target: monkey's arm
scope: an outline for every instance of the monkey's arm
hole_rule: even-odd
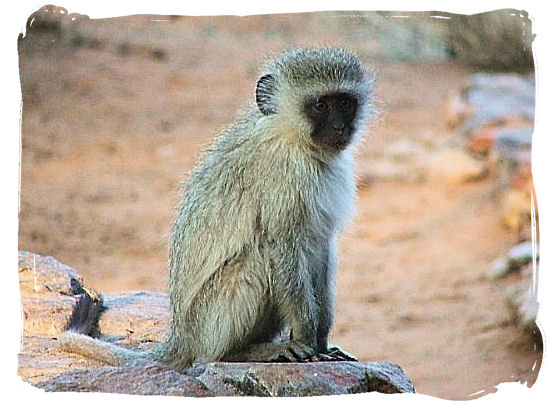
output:
[[[328,241],[326,249],[322,253],[313,274],[313,283],[315,290],[315,296],[316,302],[319,312],[319,324],[317,330],[317,343],[319,351],[323,353],[328,353],[328,336],[333,324],[334,318],[334,302],[335,298],[334,287],[334,279],[337,266],[337,246],[336,239]]]
[[[333,325],[334,320],[335,292],[334,280],[338,264],[337,253],[337,240],[335,236],[327,245],[327,249],[322,256],[314,278],[315,295],[317,305],[319,312],[319,323],[317,333],[317,343],[319,352],[328,356],[332,360],[357,361],[355,357],[336,346],[329,346],[328,341],[328,336]]]
[[[292,242],[279,244],[281,260],[277,262],[277,268],[274,268],[274,296],[278,304],[280,313],[284,322],[290,329],[290,343],[297,345],[294,349],[303,351],[303,347],[308,347],[316,353],[320,353],[317,338],[319,323],[319,313],[317,304],[315,300],[315,293],[313,281],[311,274],[311,262],[307,256],[302,253],[303,249],[299,245],[300,241],[297,236]],[[302,356],[298,351],[298,355],[303,360],[306,352]]]

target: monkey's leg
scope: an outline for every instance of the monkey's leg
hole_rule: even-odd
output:
[[[257,263],[248,261],[248,257],[241,257],[220,269],[219,273],[204,286],[207,292],[202,295],[201,299],[194,302],[193,318],[198,319],[193,334],[192,346],[197,348],[193,356],[195,361],[214,361],[218,360],[239,361],[272,361],[282,356],[294,361],[313,355],[314,350],[300,343],[271,343],[270,341],[280,332],[283,325],[270,296],[266,274],[259,272]]]
[[[267,288],[264,295],[259,297],[265,304],[257,317],[253,328],[250,333],[243,338],[246,343],[226,354],[223,359],[227,361],[286,362],[306,362],[316,355],[316,348],[315,331],[316,326],[313,295],[311,284],[305,283],[303,287],[297,285],[289,289],[286,285],[295,283],[288,280],[274,279],[270,287],[273,293],[268,293]],[[290,340],[282,341],[273,341],[274,337],[282,332],[285,325],[292,327]],[[254,286],[256,281],[247,283]],[[293,280],[302,278],[295,276]],[[257,290],[256,286],[251,288]],[[247,284],[240,287],[247,287]]]

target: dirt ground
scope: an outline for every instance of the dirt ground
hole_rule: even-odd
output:
[[[178,196],[178,186],[216,132],[232,121],[237,108],[244,106],[253,91],[260,60],[286,46],[334,43],[351,47],[372,64],[378,75],[377,96],[382,113],[357,156],[359,172],[382,154],[389,143],[402,138],[432,144],[457,137],[445,126],[444,112],[447,95],[463,85],[469,71],[447,62],[394,61],[373,52],[376,43],[357,37],[354,25],[339,31],[305,17],[280,16],[276,18],[234,19],[195,19],[162,17],[162,22],[143,17],[85,22],[77,42],[52,35],[53,42],[45,41],[20,54],[23,101],[19,248],[55,257],[78,270],[92,287],[104,292],[127,290],[166,290],[168,236]],[[516,327],[504,295],[506,282],[496,283],[484,277],[493,260],[507,251],[516,239],[500,225],[494,178],[461,185],[440,182],[374,181],[359,190],[356,218],[341,239],[336,318],[331,340],[366,361],[390,361],[402,365],[420,393],[459,400],[479,391],[491,392],[497,383],[518,380],[533,384],[540,365],[542,349]],[[336,30],[340,41],[333,41]]]

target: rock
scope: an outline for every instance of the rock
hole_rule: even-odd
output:
[[[163,364],[151,362],[137,366],[114,367],[74,354],[60,351],[56,338],[70,325],[87,334],[99,334],[117,344],[134,346],[138,349],[147,349],[164,339],[170,312],[167,294],[152,292],[126,292],[101,296],[86,287],[74,270],[51,257],[44,257],[28,252],[19,252],[19,269],[22,299],[24,310],[24,335],[19,359],[18,374],[26,381],[46,391],[83,391],[151,395],[173,395],[199,397],[212,396],[303,396],[356,393],[374,391],[385,393],[415,392],[414,386],[399,365],[377,362],[370,363],[354,362],[279,363],[228,363],[220,362],[195,365],[182,375]]]
[[[258,363],[217,363],[207,364],[198,378],[201,382],[219,395],[243,395],[292,397],[357,393],[375,391],[385,393],[395,393],[416,392],[410,380],[399,366],[387,363],[336,362],[321,362],[315,363],[286,364],[280,363],[264,364]]]
[[[507,293],[508,302],[520,327],[528,333],[531,333],[537,329],[536,321],[539,305],[536,296],[536,288],[534,288],[533,275],[534,277],[532,264],[522,266],[521,273],[522,280],[518,283],[508,288]]]
[[[103,335],[114,336],[124,336],[125,339],[130,339],[142,342],[153,341],[161,341],[165,339],[170,312],[168,296],[164,293],[145,291],[138,291],[136,292],[121,292],[114,294],[107,294],[103,295],[105,309],[99,320],[99,327]]]
[[[395,364],[382,362],[374,362],[366,364],[367,375],[369,383],[369,391],[374,391],[382,393],[398,393],[415,392],[414,386],[409,378],[402,369],[401,367]]]
[[[534,184],[532,175],[531,162],[529,158],[529,161],[525,161],[519,165],[512,177],[510,181],[510,185],[511,189],[519,191],[525,194],[531,194],[534,190]]]
[[[113,367],[103,367],[87,370],[81,370],[60,375],[49,380],[37,383],[35,386],[50,392],[54,391],[58,392],[65,391],[119,393],[146,395],[163,395],[199,397],[214,396],[206,387],[192,377],[177,372],[159,364],[152,364],[143,366]]]
[[[516,152],[519,150],[531,151],[533,128],[529,127],[530,128],[504,128],[497,131],[495,139],[495,151],[498,160],[504,160],[516,158]]]
[[[466,152],[457,148],[443,148],[445,149],[435,150],[426,157],[425,161],[421,163],[425,172],[426,178],[433,181],[439,182],[443,182],[451,184],[461,184],[481,179],[487,175],[488,171],[485,163],[477,160],[472,157]]]
[[[441,148],[433,148],[429,150],[416,143],[403,139],[390,144],[386,150],[383,158],[372,160],[358,174],[359,183],[370,183],[376,181],[392,181],[417,183],[427,180],[452,184],[460,184],[484,178],[488,173],[486,162],[477,160],[466,152],[459,148],[446,146]]]
[[[494,127],[484,127],[474,130],[468,141],[468,149],[473,152],[484,156],[488,156],[492,151],[495,139],[498,133],[498,129]]]
[[[55,337],[68,327],[71,322],[76,320],[82,309],[95,310],[99,313],[102,308],[101,301],[95,292],[84,287],[83,281],[73,269],[61,263],[52,257],[46,257],[21,250],[18,261],[20,289],[23,312],[23,334],[44,337]],[[95,324],[91,322],[83,322],[81,331],[85,333],[91,333]]]
[[[508,260],[510,265],[519,267],[532,261],[533,259],[533,245],[530,240],[517,245],[510,249],[508,253]],[[535,258],[538,259],[538,251]]]
[[[498,257],[493,263],[491,268],[488,272],[488,277],[493,280],[500,279],[505,277],[512,272],[507,259],[502,257]]]
[[[453,129],[457,127],[465,121],[471,116],[473,112],[471,107],[466,103],[465,96],[463,92],[453,91],[449,95],[445,108],[445,121],[448,127]]]
[[[360,393],[375,391],[383,393],[414,393],[415,389],[410,380],[399,366],[387,363],[376,363],[346,362],[332,363],[328,362],[291,364],[283,363],[227,363],[217,362],[203,365],[185,374],[181,374],[161,364],[153,364],[142,366],[114,367],[104,367],[88,370],[81,370],[63,374],[46,381],[39,382],[36,386],[47,391],[79,391],[153,395],[175,395],[199,397],[210,396],[262,396],[295,397]]]
[[[531,263],[533,260],[533,246],[531,241],[526,241],[511,248],[508,252],[505,257],[501,257],[496,260],[488,274],[491,279],[499,279],[504,277],[515,271],[517,271],[527,264]],[[538,251],[535,258],[538,260]]]
[[[52,293],[59,293],[63,295],[73,295],[75,291],[80,287],[81,279],[72,268],[63,264],[52,257],[43,256],[25,251],[20,251],[18,257],[19,277],[21,293],[25,296],[31,295],[42,296]]]
[[[47,5],[42,7],[31,15],[28,20],[26,29],[28,33],[36,32],[40,32],[61,33],[63,21],[68,14],[66,8],[51,5]]]
[[[531,195],[527,194],[523,192],[511,189],[504,192],[501,197],[502,201],[501,216],[503,225],[510,230],[518,233],[526,226],[531,226]]]
[[[197,378],[211,390],[222,396],[235,395],[293,397],[364,392],[368,391],[366,373],[363,367],[353,362],[344,362],[340,363],[304,363],[291,365],[280,363],[267,364],[255,363],[217,363],[207,364],[203,373]]]
[[[534,335],[538,338],[540,334],[536,325],[536,321],[539,305],[536,296],[537,289],[536,284],[538,277],[533,269],[539,258],[538,251],[533,251],[533,245],[531,241],[526,241],[511,248],[505,256],[496,260],[494,266],[488,273],[489,278],[496,280],[500,279],[514,272],[520,274],[520,280],[511,286],[506,291],[506,295],[508,303],[519,326],[528,333]]]
[[[495,138],[495,142],[491,158],[498,175],[499,186],[504,189],[509,187],[520,171],[523,178],[516,179],[518,189],[528,188],[526,183],[532,181],[531,176],[531,152],[532,128],[519,130],[517,129],[505,129],[499,130]]]
[[[38,10],[31,14],[27,21],[26,30],[27,34],[40,33],[50,33],[60,35],[66,30],[76,23],[89,19],[89,17],[85,15],[77,13],[68,14],[67,9],[57,6],[51,5],[47,5],[42,7]]]
[[[483,74],[473,74],[470,79],[470,83],[460,94],[459,101],[456,100],[458,93],[452,94],[449,101],[460,106],[460,111],[468,111],[468,115],[458,130],[468,136],[468,149],[475,154],[489,157],[491,171],[494,171],[501,189],[513,188],[530,194],[534,188],[531,173],[531,157],[532,137],[534,125],[535,101],[535,79],[533,75],[525,76],[514,74]]]
[[[470,87],[464,92],[465,103],[472,112],[461,127],[461,132],[468,133],[477,128],[496,123],[502,126],[512,123],[516,126],[532,125],[534,121],[535,105],[535,81],[534,76],[526,78],[515,74],[480,74],[472,75]]]
[[[388,145],[386,149],[385,153],[388,157],[394,161],[399,162],[406,162],[411,161],[415,159],[420,155],[427,153],[424,147],[417,143],[407,139],[400,139],[395,141]]]
[[[400,182],[417,183],[424,180],[424,172],[414,164],[408,164],[399,162],[395,162],[388,159],[371,160],[367,167],[363,168],[357,175],[359,186],[370,184],[377,181],[390,182]]]
[[[101,365],[96,361],[81,356],[68,354],[60,350],[56,339],[51,337],[25,336],[22,339],[21,350],[18,356],[18,375],[25,381],[35,385],[41,382],[49,380],[57,376],[79,369],[93,368]]]
[[[518,320],[523,329],[530,332],[536,327],[536,320],[539,308],[539,304],[535,295],[528,290],[523,292],[519,297],[517,304]]]

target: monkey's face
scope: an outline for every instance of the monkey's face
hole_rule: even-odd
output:
[[[354,122],[356,117],[358,102],[355,96],[351,94],[337,92],[307,99],[304,105],[304,110],[305,114],[311,123],[313,127],[311,134],[312,141],[320,147],[338,150],[344,149],[350,143],[354,130]]]

